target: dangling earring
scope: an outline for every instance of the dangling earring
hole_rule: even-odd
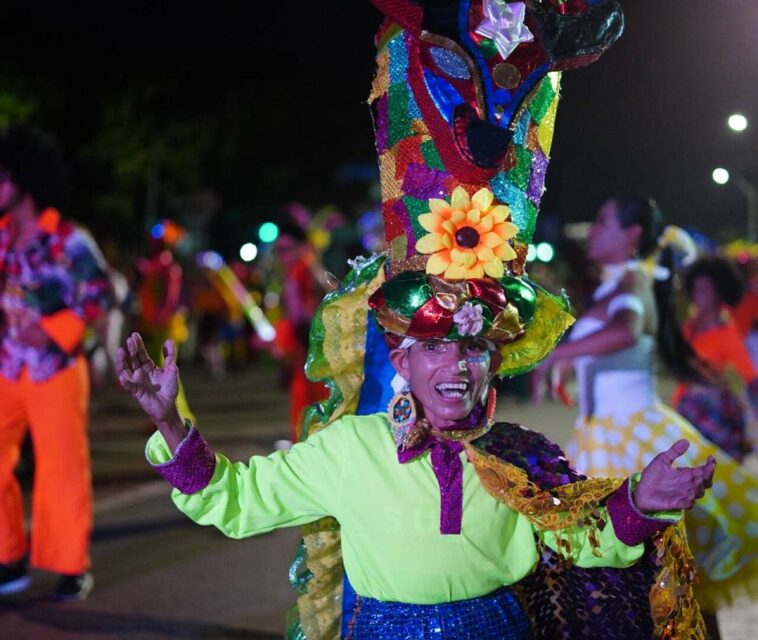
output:
[[[407,384],[403,388],[391,398],[387,408],[388,417],[395,436],[396,444],[399,446],[415,423],[417,418],[417,413],[414,399]]]
[[[489,424],[494,422],[494,417],[497,401],[497,393],[495,387],[490,387],[487,396],[487,401],[485,411],[485,424]]]

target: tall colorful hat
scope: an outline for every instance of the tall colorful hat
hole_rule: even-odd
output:
[[[592,63],[622,34],[624,17],[616,0],[529,0],[521,3],[502,0],[372,0],[386,18],[377,35],[377,70],[369,100],[373,110],[382,189],[382,212],[389,250],[384,270],[387,279],[369,299],[384,331],[417,338],[485,337],[504,345],[502,374],[520,373],[534,367],[553,347],[571,321],[564,298],[552,296],[529,281],[525,273],[526,250],[533,236],[548,165],[558,102],[561,71]]]

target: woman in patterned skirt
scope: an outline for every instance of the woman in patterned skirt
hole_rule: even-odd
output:
[[[568,452],[580,471],[595,476],[616,476],[644,466],[657,451],[684,437],[693,444],[685,456],[688,464],[696,464],[711,455],[718,460],[714,489],[687,517],[688,539],[701,569],[700,602],[711,612],[737,592],[758,591],[758,482],[731,457],[705,438],[689,423],[659,400],[652,366],[656,349],[678,379],[703,383],[709,375],[673,325],[665,304],[656,304],[654,280],[666,276],[655,261],[661,247],[682,234],[674,227],[663,229],[660,212],[652,201],[634,197],[610,198],[600,208],[589,235],[588,254],[602,269],[602,282],[593,295],[592,305],[574,326],[569,339],[557,347],[540,370],[543,374],[554,366],[563,371],[568,363],[574,366],[577,379],[580,413]],[[670,294],[661,297],[671,302]]]

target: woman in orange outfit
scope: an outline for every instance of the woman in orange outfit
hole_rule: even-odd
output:
[[[743,285],[738,273],[728,261],[715,257],[705,257],[693,264],[686,276],[686,289],[694,309],[684,328],[683,333],[698,357],[714,371],[716,382],[711,385],[679,383],[674,395],[674,403],[678,412],[699,429],[701,433],[740,462],[751,448],[748,438],[748,427],[758,405],[758,374],[749,356],[743,337],[730,311],[741,300]]]

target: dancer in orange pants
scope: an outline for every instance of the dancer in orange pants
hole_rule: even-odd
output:
[[[55,206],[61,199],[64,175],[60,150],[48,136],[24,126],[11,125],[0,132],[0,596],[20,592],[30,584],[28,552],[32,566],[61,574],[52,596],[60,600],[80,600],[88,595],[93,583],[88,555],[92,516],[89,452],[86,432],[89,382],[81,345],[86,329],[115,303],[104,259],[89,233],[60,215]],[[14,473],[27,427],[32,435],[36,462],[30,551],[23,525],[22,497]]]
[[[0,375],[0,563],[12,563],[25,557],[30,550],[23,524],[23,508],[21,492],[13,471],[18,461],[22,442],[28,425],[34,445],[36,476],[33,490],[32,531],[30,558],[32,566],[61,574],[82,574],[90,567],[88,548],[92,522],[90,465],[87,433],[89,388],[86,360],[80,356],[75,363],[43,382],[33,382],[25,369],[19,379],[11,381]]]

